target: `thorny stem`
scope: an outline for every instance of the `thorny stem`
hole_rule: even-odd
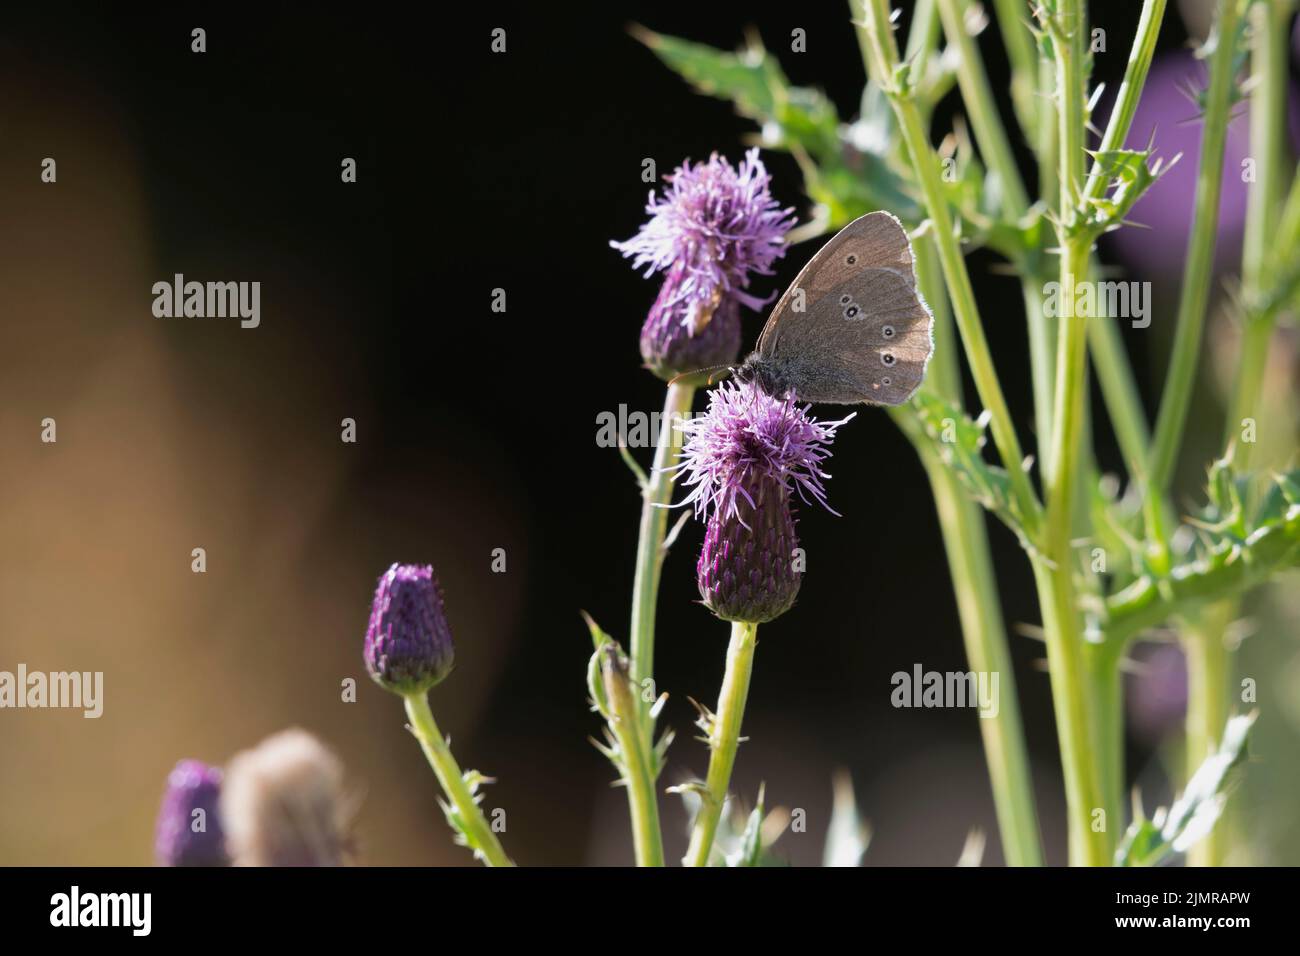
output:
[[[500,867],[513,865],[482,813],[457,763],[434,720],[425,692],[404,695],[405,707],[412,731],[419,742],[434,773],[463,826],[468,843],[488,866]]]
[[[1162,493],[1169,489],[1184,428],[1197,368],[1210,286],[1218,217],[1229,109],[1231,105],[1236,32],[1240,15],[1239,0],[1220,0],[1214,31],[1216,43],[1210,62],[1207,100],[1195,194],[1193,219],[1180,295],[1176,329],[1169,370],[1161,399],[1148,471],[1153,488]]]
[[[968,662],[974,672],[995,672],[1001,674],[1001,705],[996,715],[979,720],[1006,863],[1015,866],[1042,866],[1042,853],[1034,796],[1005,623],[1002,617],[982,508],[970,499],[955,475],[937,458],[909,409],[891,409],[891,416],[914,445],[929,479],[947,555]],[[959,399],[961,382],[951,321],[932,240],[925,236],[914,245],[918,286],[935,314],[935,350],[926,387],[954,402]]]
[[[683,862],[685,866],[700,867],[708,866],[717,829],[726,799],[739,742],[741,725],[750,683],[758,624],[735,621],[732,625],[725,671],[716,711],[710,726],[709,739],[711,754],[699,812],[694,822],[688,850]]]
[[[953,227],[951,214],[942,188],[937,157],[929,143],[917,106],[908,89],[900,87],[896,72],[899,68],[898,52],[889,21],[888,0],[872,0],[864,8],[868,50],[874,77],[891,101],[918,177],[938,246],[943,271],[952,301],[954,314],[979,396],[990,417],[990,428],[1024,522],[1032,535],[1042,511],[1024,469],[1024,456],[996,372],[982,326],[968,272]]]

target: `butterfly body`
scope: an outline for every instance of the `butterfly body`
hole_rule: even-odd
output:
[[[734,372],[738,381],[752,382],[773,397],[793,392],[800,400],[825,403],[898,405],[908,400],[921,384],[933,348],[931,312],[917,290],[910,244],[901,223],[887,212],[875,212],[851,222],[815,254],[777,304],[765,326],[755,351]]]

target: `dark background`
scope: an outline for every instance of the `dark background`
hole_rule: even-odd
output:
[[[655,292],[608,244],[633,235],[643,217],[642,159],[654,157],[660,173],[716,150],[736,160],[755,130],[725,103],[697,96],[625,32],[629,22],[731,49],[753,24],[795,83],[822,86],[848,119],[865,78],[845,4],[651,3],[571,5],[308,8],[265,4],[245,13],[89,6],[70,15],[27,6],[5,14],[0,53],[12,119],[1,186],[15,211],[9,243],[10,315],[5,319],[6,441],[27,448],[3,472],[12,507],[67,527],[54,536],[11,515],[4,666],[103,668],[110,698],[98,727],[60,715],[4,715],[40,746],[0,736],[0,765],[27,782],[5,785],[0,861],[147,863],[152,818],[167,768],[183,755],[217,761],[288,723],[313,728],[339,750],[365,795],[359,823],[363,862],[465,862],[438,819],[432,779],[403,731],[399,703],[366,682],[358,659],[373,581],[391,561],[432,561],[445,581],[459,670],[432,698],[461,762],[499,776],[486,805],[508,808],[507,848],[523,863],[630,862],[622,795],[605,787],[613,772],[584,739],[599,727],[585,706],[584,671],[590,647],[579,608],[625,640],[640,499],[617,453],[594,444],[600,411],[660,409],[664,385],[639,367],[637,331]],[[901,669],[966,670],[946,565],[927,484],[912,450],[882,412],[866,408],[839,434],[829,498],[842,517],[805,509],[799,529],[810,560],[797,608],[762,630],[736,786],[749,799],[765,779],[769,803],[808,810],[809,834],[784,836],[777,849],[799,864],[819,860],[834,768],[849,767],[875,834],[869,863],[952,864],[970,827],[989,833],[988,863],[1001,860],[974,712],[893,710],[889,675]],[[694,561],[702,532],[692,522],[668,559],[661,590],[657,678],[671,696],[662,724],[678,728],[665,783],[703,771],[706,749],[691,739],[688,697],[715,699],[728,631],[695,602]],[[1011,637],[1049,860],[1065,861],[1056,739],[1039,644]],[[976,253],[971,265],[996,362],[1027,446],[1033,447],[1022,302],[1014,278],[990,274],[991,257]],[[151,317],[151,283],[177,272],[195,279],[262,280],[262,325]],[[993,525],[992,546],[1008,624],[1038,622],[1027,564],[1010,534]],[[1122,72],[1139,4],[1092,4],[1113,45],[1094,72],[1113,85]],[[790,157],[765,152],[775,196],[806,221],[811,211]],[[795,247],[757,293],[778,293],[817,246]],[[60,444],[42,458],[30,447],[43,414],[59,414]],[[982,42],[996,90],[1007,88],[1000,42],[992,28]],[[212,540],[206,577],[189,573],[189,548]],[[679,844],[686,817],[665,797],[665,831]],[[59,156],[58,187],[39,184],[39,159]],[[1161,49],[1180,48],[1186,37],[1171,10]],[[359,703],[339,703],[338,681],[361,676]],[[1143,389],[1151,397],[1144,342],[1131,341]],[[337,440],[342,416],[358,419],[358,445]],[[340,183],[342,157],[357,158],[359,182]],[[190,53],[191,27],[206,27],[208,52]],[[1103,465],[1119,464],[1109,433],[1097,441]],[[808,53],[788,53],[793,27],[807,30]],[[507,54],[489,52],[491,28],[507,29]],[[507,574],[490,573],[494,547],[508,551]],[[488,308],[496,287],[507,290],[507,313]],[[1152,754],[1141,747],[1129,755],[1135,777]],[[748,315],[745,341],[752,342],[764,317]],[[935,123],[949,128],[952,98]]]

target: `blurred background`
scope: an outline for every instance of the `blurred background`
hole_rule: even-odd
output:
[[[755,131],[724,103],[696,96],[625,32],[629,22],[729,48],[751,27],[778,53],[796,26],[807,31],[808,53],[779,53],[792,82],[823,87],[845,117],[853,116],[865,76],[844,3],[779,8],[661,1],[570,8],[457,4],[416,22],[406,7],[332,11],[263,4],[250,16],[162,7],[9,10],[0,29],[0,195],[6,222],[0,233],[0,669],[104,671],[104,712],[0,710],[0,864],[148,864],[164,777],[183,756],[219,763],[286,725],[308,728],[338,751],[357,794],[360,863],[468,865],[438,811],[436,786],[395,699],[368,681],[360,648],[376,577],[393,561],[432,562],[444,583],[458,666],[431,701],[461,763],[497,777],[484,806],[507,809],[507,850],[522,864],[631,863],[624,796],[587,738],[600,728],[586,706],[584,608],[619,640],[626,634],[640,496],[617,452],[594,443],[601,411],[659,411],[664,386],[638,366],[637,332],[658,286],[637,276],[607,243],[633,235],[644,215],[643,158],[665,171],[718,150],[736,160]],[[1002,860],[974,711],[892,709],[890,676],[898,670],[966,670],[947,568],[923,471],[886,416],[865,408],[836,441],[829,498],[842,517],[806,510],[799,525],[809,563],[797,609],[763,629],[734,789],[748,800],[766,780],[768,804],[806,810],[808,832],[783,835],[775,853],[797,865],[820,863],[835,769],[849,769],[874,836],[866,864],[954,864],[972,827],[988,833],[987,864]],[[1253,598],[1240,670],[1259,676],[1262,719],[1230,824],[1240,830],[1240,863],[1300,863],[1300,654],[1295,577]],[[703,774],[707,749],[692,739],[690,697],[715,700],[729,631],[698,604],[693,569],[702,529],[690,523],[667,561],[661,590],[657,679],[671,696],[661,724],[678,728],[664,784]],[[1191,199],[1174,176],[1156,186],[1136,214],[1160,228],[1102,250],[1119,275],[1156,282],[1152,328],[1125,333],[1149,407],[1160,386]],[[1150,808],[1167,797],[1186,685],[1176,650],[1146,647],[1129,737],[1128,772]],[[1134,123],[1194,175],[1198,129],[1178,83],[1198,70],[1185,45],[1206,23],[1194,2],[1167,16],[1149,107]],[[1060,767],[1040,644],[1011,637],[1049,862],[1065,861]],[[1028,446],[1033,446],[1023,314],[1017,283],[980,252],[971,264],[999,371]],[[196,280],[261,281],[262,323],[153,317],[151,285],[177,272]],[[1236,333],[1221,320],[1210,331],[1202,433],[1191,432],[1180,487],[1192,502],[1215,444]],[[1028,566],[1012,536],[994,524],[992,542],[1008,622],[1038,623]],[[1093,19],[1110,37],[1094,72],[1113,89],[1123,70],[1139,4],[1092,3]],[[1230,284],[1245,196],[1230,155],[1220,259]],[[1282,330],[1271,385],[1280,412],[1294,414],[1295,335]],[[777,199],[812,215],[789,156],[765,154]],[[684,850],[687,818],[676,798],[663,798],[668,857]],[[756,293],[780,292],[816,248],[797,246]],[[993,29],[981,41],[996,87],[1006,88],[1002,44]],[[1121,463],[1108,431],[1097,440],[1103,466]],[[492,28],[507,29],[507,54],[488,51]],[[40,182],[42,158],[57,159],[57,184]],[[340,182],[342,158],[357,159],[357,183]],[[39,441],[43,418],[57,420],[57,444]],[[207,53],[190,52],[192,28],[207,30]],[[340,441],[342,418],[356,419],[357,443]],[[194,547],[207,549],[207,573],[191,573]],[[492,289],[507,290],[507,312],[490,311]],[[492,573],[492,549],[505,548],[507,572]],[[752,343],[764,316],[749,315],[745,340]],[[342,700],[345,679],[357,680],[357,701]]]

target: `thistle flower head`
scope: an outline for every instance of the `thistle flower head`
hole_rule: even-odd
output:
[[[220,769],[196,760],[181,760],[169,774],[155,833],[155,857],[160,866],[229,866],[219,811],[222,774]]]
[[[683,322],[696,318],[697,306],[713,310],[725,294],[754,309],[764,302],[746,292],[752,274],[771,275],[773,262],[785,253],[784,236],[794,222],[793,209],[781,209],[770,193],[770,178],[754,147],[736,169],[726,158],[713,154],[707,162],[693,165],[688,161],[664,178],[669,183],[661,198],[651,193],[646,209],[651,216],[634,238],[611,244],[633,260],[634,268],[645,266],[647,276],[681,263],[685,270],[669,304],[690,303]]]
[[[454,649],[439,587],[431,566],[394,564],[379,580],[373,601],[370,619],[364,642],[364,657],[368,673],[380,685],[397,694],[423,693],[446,677],[454,663]]]
[[[682,503],[693,503],[697,516],[704,518],[715,512],[727,520],[738,516],[738,501],[754,506],[749,490],[765,479],[774,482],[788,492],[796,489],[804,502],[811,500],[830,510],[825,498],[824,480],[830,477],[822,468],[838,428],[854,416],[832,422],[820,422],[808,415],[810,406],[798,406],[793,397],[774,398],[752,383],[737,383],[727,380],[711,391],[707,414],[682,423],[681,430],[687,435],[679,466],[682,484],[691,490]]]
[[[707,415],[682,424],[687,436],[680,467],[684,484],[692,489],[685,499],[707,523],[705,539],[697,565],[697,582],[704,604],[724,620],[764,624],[792,607],[800,586],[802,566],[790,496],[796,489],[804,501],[812,499],[826,508],[823,465],[838,427],[849,419],[828,423],[817,422],[789,396],[774,398],[752,383],[725,382],[711,393]]]
[[[267,867],[310,866],[336,866],[344,863],[348,811],[343,790],[343,769],[340,760],[311,734],[293,728],[271,736],[257,746],[235,756],[229,764],[221,797],[221,807],[230,854],[235,865]]]

